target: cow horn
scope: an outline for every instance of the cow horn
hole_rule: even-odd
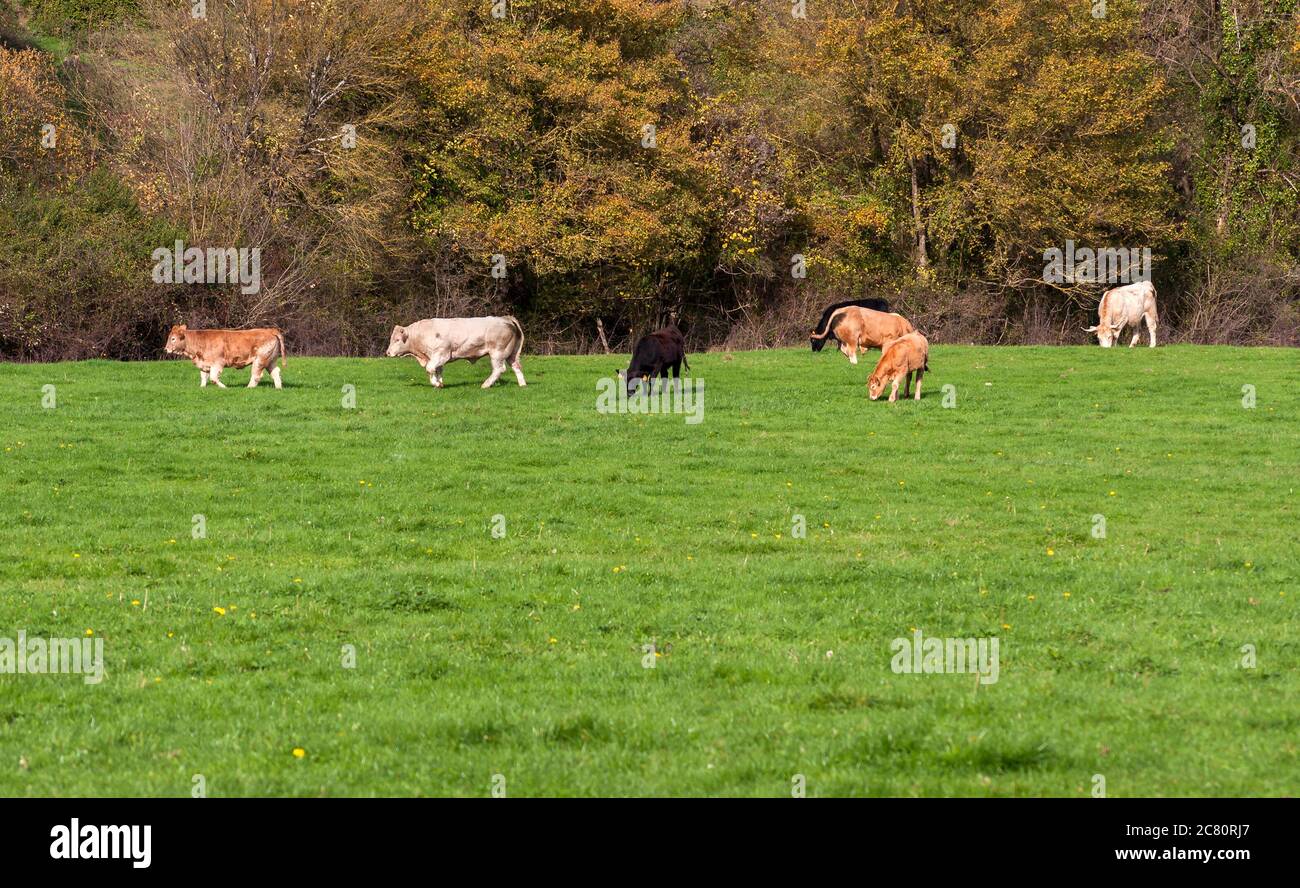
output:
[[[1090,327],[1084,328],[1084,332],[1095,332],[1099,329],[1098,326],[1094,326]]]

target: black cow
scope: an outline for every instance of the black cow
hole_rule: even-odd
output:
[[[863,307],[887,313],[891,310],[887,301],[879,299],[861,299],[836,303],[826,308],[810,339],[812,351],[817,352],[821,351],[828,339],[835,340],[834,333],[826,328],[833,312],[844,307],[855,306]]]
[[[629,367],[626,372],[627,392],[630,396],[642,381],[659,377],[668,378],[670,368],[674,378],[680,379],[682,365],[689,371],[689,364],[686,359],[684,336],[673,323],[643,337],[636,343]]]

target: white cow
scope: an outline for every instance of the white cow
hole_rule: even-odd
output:
[[[394,326],[386,353],[389,358],[411,354],[429,374],[430,384],[443,388],[442,367],[452,360],[467,359],[472,363],[485,355],[491,357],[492,371],[481,387],[490,388],[510,364],[521,387],[526,385],[519,359],[524,341],[524,334],[518,321],[513,316],[491,317],[475,318],[423,319],[406,326]]]
[[[1145,281],[1108,290],[1103,295],[1099,305],[1099,325],[1085,328],[1085,332],[1096,332],[1100,345],[1106,349],[1118,341],[1121,331],[1130,325],[1134,332],[1129,346],[1134,347],[1140,337],[1142,319],[1146,320],[1150,338],[1150,347],[1155,347],[1158,319],[1155,288],[1151,282]]]

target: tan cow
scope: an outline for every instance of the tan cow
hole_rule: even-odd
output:
[[[1129,348],[1133,347],[1140,338],[1141,324],[1145,318],[1150,338],[1149,347],[1156,347],[1156,330],[1158,322],[1155,287],[1150,281],[1144,281],[1108,290],[1104,293],[1099,304],[1099,324],[1085,329],[1085,332],[1096,333],[1100,344],[1104,348],[1109,348],[1117,341],[1124,328],[1130,326],[1134,329]]]
[[[441,318],[420,320],[406,326],[397,325],[393,328],[386,354],[390,357],[412,355],[428,373],[430,382],[435,387],[443,387],[442,367],[450,361],[465,359],[472,363],[484,356],[490,356],[493,370],[481,388],[492,387],[509,364],[520,386],[526,386],[519,359],[524,341],[524,334],[518,321],[512,316],[497,317],[490,316],[477,318]]]
[[[915,372],[916,382],[915,400],[920,400],[923,374],[928,368],[928,342],[922,334],[914,331],[886,344],[882,351],[882,355],[868,381],[869,395],[873,402],[881,395],[886,384],[893,381],[889,402],[896,401],[900,381],[906,380],[904,398],[910,394],[911,376]]]
[[[859,349],[880,348],[887,342],[914,331],[913,325],[899,314],[883,312],[859,306],[849,306],[834,310],[821,326],[810,334],[814,350],[819,350],[819,344],[831,337],[838,341],[840,350],[849,360],[851,364],[857,364],[857,353]]]
[[[252,373],[247,387],[257,387],[264,369],[269,369],[276,389],[283,388],[279,366],[274,365],[278,357],[281,367],[285,361],[285,352],[282,332],[276,328],[234,329],[202,329],[190,330],[184,324],[172,326],[164,349],[170,354],[181,354],[192,359],[201,374],[201,387],[206,386],[210,378],[219,387],[226,387],[220,380],[221,371],[228,367],[241,368],[252,364]]]

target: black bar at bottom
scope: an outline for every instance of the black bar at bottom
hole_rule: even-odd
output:
[[[1294,805],[1288,800],[887,800],[607,800],[588,803],[528,800],[315,800],[247,799],[193,800],[30,799],[6,801],[7,819],[0,844],[8,871],[107,872],[133,879],[157,874],[219,876],[251,873],[336,878],[401,868],[449,876],[468,860],[505,875],[514,867],[530,876],[613,875],[643,866],[647,874],[676,870],[689,859],[691,874],[743,866],[807,868],[809,874],[840,860],[865,873],[918,867],[940,871],[990,866],[1001,872],[1027,872],[1047,865],[1072,871],[1106,868],[1212,867],[1218,874],[1261,861],[1274,867],[1294,860]]]

